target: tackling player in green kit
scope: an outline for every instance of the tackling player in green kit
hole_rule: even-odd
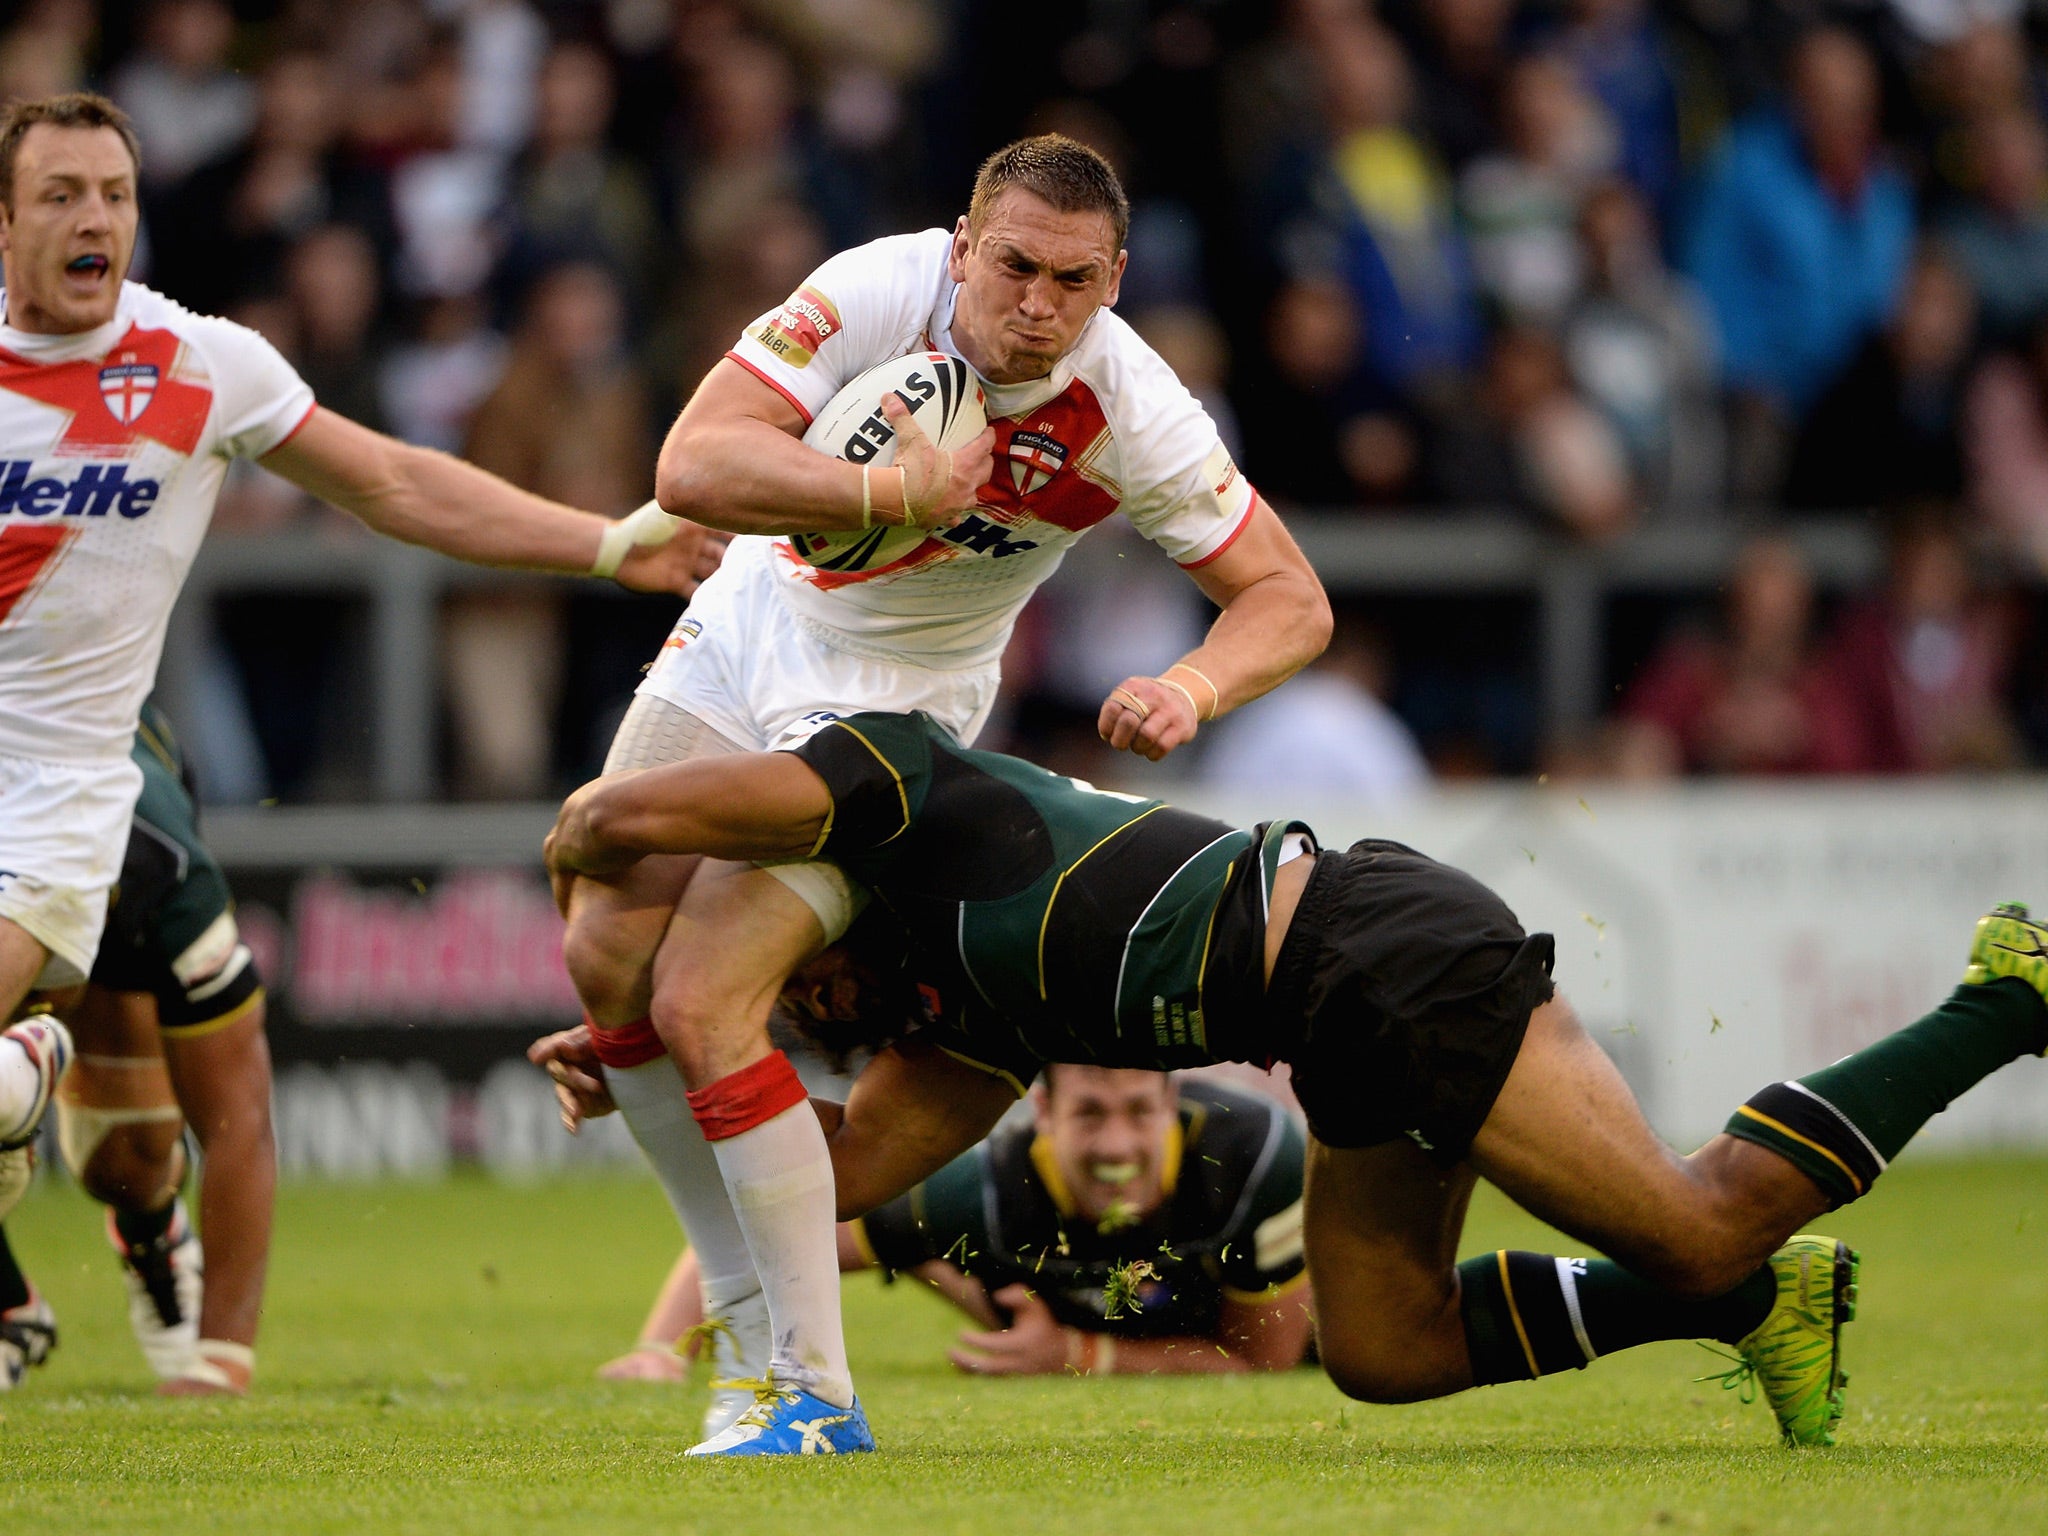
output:
[[[831,857],[895,922],[867,921],[867,944],[830,951],[793,977],[783,1003],[817,1019],[890,1018],[896,1037],[858,1078],[842,1114],[823,1106],[842,1218],[873,1210],[979,1139],[1047,1061],[1168,1069],[1222,1060],[1287,1061],[1311,1131],[1304,1234],[1323,1366],[1348,1396],[1392,1403],[1551,1374],[1652,1339],[1721,1340],[1741,1356],[1728,1384],[1757,1380],[1791,1445],[1830,1444],[1842,1410],[1841,1328],[1854,1314],[1857,1256],[1836,1240],[1797,1233],[1811,1220],[1861,1195],[1928,1117],[2005,1062],[2048,1049],[2048,929],[2010,905],[1980,921],[1962,986],[1918,1023],[1804,1078],[1763,1088],[1700,1151],[1680,1158],[1654,1136],[1619,1075],[1551,985],[1552,939],[1525,933],[1505,904],[1474,879],[1389,841],[1326,851],[1296,822],[1235,829],[1154,801],[1108,793],[998,754],[964,750],[926,717],[861,714],[829,721],[792,750],[709,758],[605,778],[570,797],[547,844],[553,877],[613,873],[656,851],[742,859]],[[1611,1256],[1588,1260],[1504,1251],[1456,1262],[1458,1238],[1474,1181],[1483,1176],[1536,1215]],[[602,1107],[602,1089],[572,1038],[541,1052],[573,1109]],[[908,946],[878,965],[872,940],[898,927]]]

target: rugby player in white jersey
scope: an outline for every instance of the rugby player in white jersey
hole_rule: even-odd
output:
[[[393,441],[321,408],[287,362],[252,330],[193,312],[125,279],[136,242],[138,145],[126,118],[104,97],[74,94],[15,103],[0,111],[0,701],[0,1020],[12,1018],[30,992],[80,987],[90,972],[141,778],[129,755],[141,704],[153,681],[172,605],[199,546],[230,458],[247,457],[357,516],[377,531],[477,563],[617,576],[629,586],[685,593],[693,588],[702,539],[651,504],[618,523],[544,500],[450,457]],[[60,1025],[30,1021],[0,1043],[0,1201],[24,1181],[27,1147],[70,1051]]]
[[[1330,627],[1326,594],[1280,522],[1239,473],[1205,413],[1157,355],[1111,312],[1126,261],[1127,200],[1106,162],[1074,141],[1051,135],[1019,141],[989,157],[957,226],[876,241],[828,260],[780,309],[763,316],[708,375],[671,430],[658,464],[657,495],[666,510],[738,536],[643,682],[605,767],[617,772],[709,752],[776,748],[838,713],[864,708],[925,711],[971,742],[995,701],[1000,655],[1018,611],[1077,536],[1119,510],[1192,576],[1222,611],[1201,646],[1157,677],[1129,677],[1104,701],[1098,726],[1109,744],[1156,760],[1193,739],[1200,724],[1273,688],[1322,650]],[[793,1069],[765,1032],[769,1007],[792,968],[845,928],[859,899],[834,866],[809,863],[773,867],[652,859],[616,881],[583,880],[572,893],[566,955],[619,1101],[703,1261],[707,1314],[730,1325],[738,1383],[715,1399],[702,1454],[755,1454],[867,1448],[841,1339],[829,1155]],[[935,449],[892,399],[895,465],[867,470],[803,446],[805,426],[845,383],[884,361],[931,348],[963,358],[985,385],[991,433],[952,453]],[[860,529],[872,520],[932,530],[922,545],[876,570],[820,570],[789,534]]]

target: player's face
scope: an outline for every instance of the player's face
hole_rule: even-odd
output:
[[[132,256],[137,233],[136,168],[122,136],[111,128],[69,127],[40,123],[27,130],[16,151],[12,209],[0,209],[0,257],[4,257],[8,324],[31,333],[64,334],[89,330],[112,319]]]
[[[1141,1219],[1157,1208],[1163,1199],[1167,1152],[1178,1109],[1178,1094],[1170,1075],[1149,1071],[1062,1065],[1055,1068],[1036,1101],[1039,1129],[1048,1138],[1057,1167],[1082,1215],[1097,1222]]]
[[[1084,326],[1100,307],[1115,302],[1127,254],[1116,248],[1110,218],[1098,212],[1063,213],[1028,191],[1013,187],[995,199],[980,227],[971,229],[964,216],[956,227],[949,271],[960,285],[951,335],[964,357],[989,383],[1012,384],[1043,378],[1077,341]]]

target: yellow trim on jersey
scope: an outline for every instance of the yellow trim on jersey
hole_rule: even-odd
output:
[[[175,776],[179,771],[171,748],[146,720],[138,720],[137,734],[145,746],[162,764],[166,770]]]
[[[844,721],[837,721],[836,725],[855,737],[889,772],[897,787],[904,821],[896,833],[878,843],[876,847],[884,846],[907,831],[911,823],[911,812],[908,805],[907,790],[899,772],[888,758],[860,731]]]
[[[1747,1105],[1738,1106],[1737,1113],[1750,1118],[1819,1153],[1840,1169],[1849,1180],[1858,1196],[1865,1192],[1865,1187],[1860,1179],[1836,1153],[1776,1120],[1757,1111]]]
[[[1310,1278],[1305,1267],[1295,1275],[1258,1291],[1246,1291],[1225,1285],[1219,1288],[1225,1300],[1247,1305],[1256,1305],[1277,1301],[1307,1285]]]
[[[1015,1096],[1021,1099],[1027,1091],[1027,1085],[1021,1082],[1014,1074],[943,1045],[939,1045],[938,1049],[947,1056],[986,1074],[1000,1078],[1010,1086]]]
[[[864,1218],[856,1218],[847,1223],[856,1248],[866,1266],[871,1268],[882,1266],[876,1253],[866,1230]]]
[[[255,992],[227,1012],[213,1019],[192,1025],[170,1026],[159,1025],[159,1033],[166,1038],[183,1041],[205,1037],[226,1030],[265,1002],[265,991],[259,986]]]
[[[1177,1114],[1167,1133],[1161,1164],[1161,1204],[1173,1197],[1183,1164],[1186,1136]]]
[[[1054,1157],[1049,1138],[1042,1133],[1035,1136],[1029,1147],[1030,1161],[1061,1217],[1072,1218],[1079,1215],[1079,1209]]]
[[[1541,1373],[1512,1291],[1508,1262],[1507,1250],[1498,1250],[1496,1255],[1504,1294],[1513,1324],[1531,1372],[1531,1379],[1540,1379]]]
[[[806,857],[816,859],[823,849],[830,835],[836,816],[836,800],[831,797],[828,788],[828,810],[822,822],[820,832]]]
[[[1042,1001],[1047,1000],[1044,959],[1045,943],[1051,914],[1064,881],[1090,857],[1110,840],[1149,816],[1167,807],[1163,803],[1155,805],[1109,832],[1061,873],[1047,899],[1042,920],[1037,950],[1039,993]]]

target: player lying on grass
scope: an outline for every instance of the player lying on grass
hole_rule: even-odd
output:
[[[1304,1135],[1284,1109],[1268,1098],[1172,1074],[1081,1065],[1047,1066],[1032,1093],[1032,1118],[1009,1117],[988,1139],[909,1191],[839,1229],[840,1267],[911,1273],[937,1290],[979,1323],[948,1355],[957,1367],[976,1374],[1207,1373],[1286,1368],[1301,1364],[1313,1329],[1300,1240]],[[599,1369],[609,1379],[681,1380],[705,1319],[697,1260],[686,1250],[667,1279],[633,1351]]]
[[[1525,934],[1503,902],[1471,877],[1390,842],[1325,851],[1295,822],[1237,830],[1150,800],[1101,792],[1011,758],[962,749],[925,717],[864,714],[828,724],[792,750],[702,760],[601,779],[569,797],[546,847],[558,892],[579,872],[612,873],[653,852],[699,852],[723,858],[834,857],[901,924],[910,948],[893,980],[912,1029],[863,1070],[841,1115],[824,1112],[843,1218],[891,1200],[986,1134],[1011,1099],[1050,1060],[1167,1069],[1223,1060],[1287,1061],[1311,1131],[1304,1230],[1322,1363],[1341,1391],[1369,1401],[1408,1401],[1557,1372],[1651,1339],[1695,1338],[1733,1344],[1794,1445],[1830,1444],[1841,1410],[1840,1328],[1853,1314],[1857,1257],[1838,1241],[1795,1234],[1811,1220],[1863,1194],[1926,1119],[2004,1063],[2048,1048],[2048,929],[2008,906],[1980,921],[1962,986],[1918,1023],[1803,1078],[1762,1088],[1701,1150],[1681,1158],[1655,1137],[1619,1074],[1552,987],[1550,936]],[[1457,1263],[1458,1237],[1476,1178],[1612,1257],[1591,1261],[1503,1251]],[[801,972],[804,992],[837,1015],[861,1009],[842,951]],[[559,1059],[551,1070],[571,1090],[595,1085]]]

